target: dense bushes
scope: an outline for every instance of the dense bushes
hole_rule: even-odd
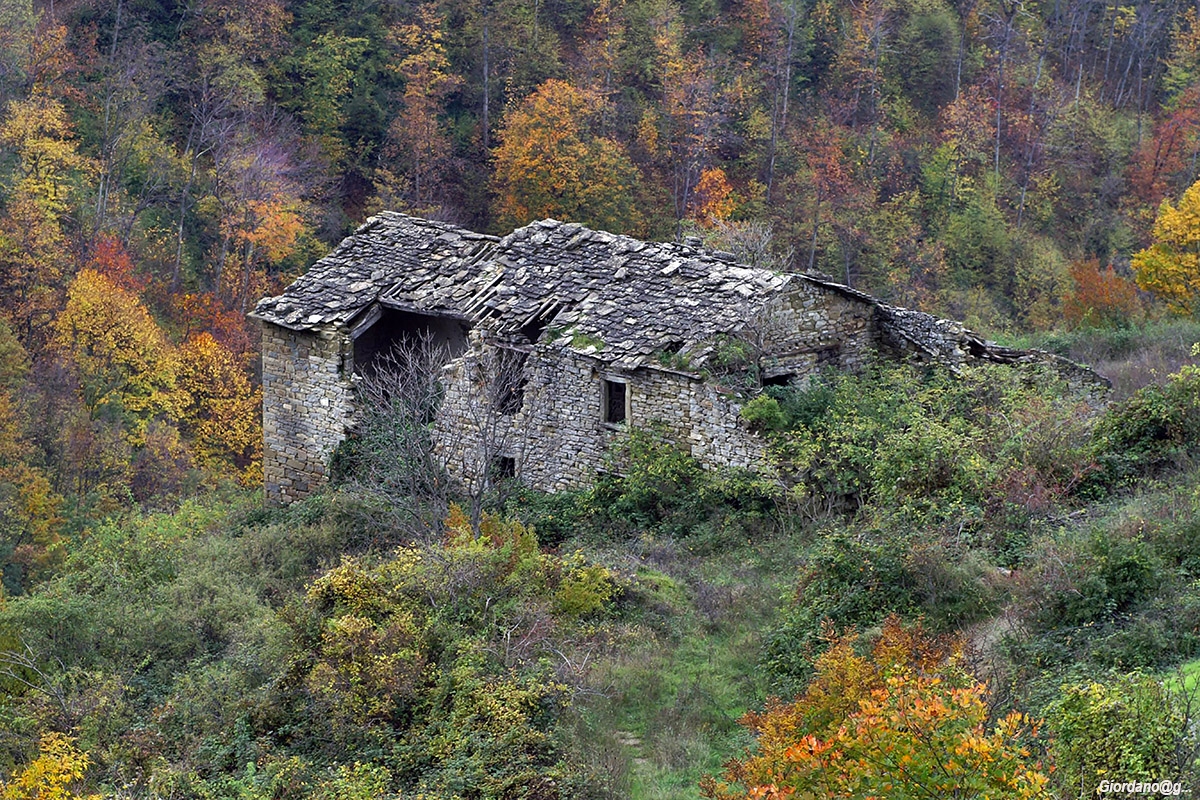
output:
[[[777,386],[747,405],[743,416],[769,438],[781,473],[795,482],[790,495],[811,512],[872,508],[920,524],[953,521],[974,532],[986,532],[988,522],[1011,512],[1042,513],[1071,491],[1088,467],[1088,440],[1094,411],[1082,401],[1072,397],[1054,375],[987,366],[967,367],[957,376],[944,370],[879,364],[863,377],[834,372],[820,376],[806,390]]]
[[[31,595],[0,606],[1,674],[7,767],[32,756],[19,743],[35,741],[39,729],[76,730],[92,762],[92,779],[139,797],[175,794],[203,797],[374,797],[406,787],[437,798],[586,797],[590,778],[571,763],[554,738],[554,728],[580,679],[578,651],[601,643],[624,579],[578,552],[554,556],[541,550],[530,528],[486,514],[477,530],[456,510],[447,521],[445,540],[382,553],[354,548],[367,541],[335,499],[300,504],[280,513],[245,512],[241,527],[220,503],[188,504],[176,515],[159,515],[101,526],[78,548],[61,576]]]
[[[1197,735],[1186,699],[1171,691],[1161,682],[1143,674],[1133,674],[1099,682],[1073,683],[1063,687],[1060,696],[1048,709],[1047,723],[1057,770],[1054,779],[1062,797],[1093,796],[1102,779],[1189,782],[1193,776],[1193,763],[1197,750]]]
[[[1165,384],[1144,387],[1126,401],[1114,407],[1104,417],[1096,429],[1096,444],[1104,480],[1111,485],[1124,483],[1169,466],[1177,466],[1200,450],[1200,368],[1188,366],[1171,376]]]
[[[580,526],[605,538],[634,536],[642,531],[664,536],[688,538],[698,544],[702,540],[713,546],[727,545],[747,529],[761,528],[781,495],[780,487],[767,478],[745,471],[709,472],[660,431],[653,429],[646,431],[631,431],[611,454],[609,467],[593,488],[579,496]]]

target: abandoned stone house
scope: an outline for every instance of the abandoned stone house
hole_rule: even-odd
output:
[[[534,487],[551,491],[588,484],[603,465],[607,448],[629,427],[659,426],[709,467],[753,467],[765,463],[765,447],[738,414],[746,395],[730,389],[730,377],[762,384],[800,382],[822,366],[856,369],[873,353],[937,360],[951,366],[975,359],[1008,362],[1044,361],[1076,383],[1098,384],[1095,374],[1048,354],[1008,350],[982,340],[957,323],[898,308],[816,275],[779,273],[740,265],[732,255],[685,244],[650,243],[551,220],[538,221],[499,238],[396,213],[384,213],[368,221],[278,296],[261,300],[252,316],[262,322],[264,469],[268,502],[287,503],[303,497],[325,482],[331,454],[355,421],[355,383],[394,342],[422,334],[445,349],[444,397],[432,425],[448,473],[464,481],[499,470]],[[514,373],[498,385],[496,364]]]

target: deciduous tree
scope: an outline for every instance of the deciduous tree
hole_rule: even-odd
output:
[[[622,232],[633,229],[632,191],[637,174],[623,147],[616,141],[596,134],[594,127],[600,103],[599,97],[555,78],[542,84],[536,92],[506,113],[495,158],[495,183],[497,195],[497,215],[503,225],[521,225],[542,217],[581,222],[600,228]]]
[[[236,475],[244,485],[254,485],[262,480],[261,457],[262,435],[260,417],[261,391],[251,386],[245,370],[232,353],[207,333],[199,333],[179,349],[178,385],[185,398],[181,411],[181,431],[191,442],[197,461],[219,475]]]
[[[59,733],[49,733],[41,738],[38,757],[25,766],[17,775],[0,789],[0,800],[99,800],[99,795],[82,795],[77,789],[91,763],[89,756],[79,749],[71,738]]]
[[[404,53],[394,68],[404,79],[405,83],[399,111],[389,128],[389,138],[401,160],[401,171],[406,183],[404,198],[411,208],[418,211],[426,206],[438,185],[435,175],[446,165],[450,152],[450,140],[442,117],[447,96],[463,82],[451,70],[442,33],[443,20],[432,3],[420,6],[413,22],[393,26],[391,36]]]
[[[1070,267],[1070,273],[1075,288],[1063,301],[1063,314],[1070,325],[1118,327],[1129,323],[1137,314],[1140,306],[1134,284],[1127,278],[1117,274],[1111,265],[1103,269],[1096,258],[1073,263]]]
[[[1200,181],[1188,188],[1176,205],[1165,199],[1160,207],[1153,229],[1154,244],[1133,255],[1132,263],[1138,285],[1143,289],[1153,292],[1167,302],[1168,306],[1178,313],[1192,313],[1196,308],[1197,299],[1200,294]]]
[[[93,420],[107,419],[119,422],[133,446],[142,445],[150,421],[158,415],[177,420],[182,400],[176,386],[178,364],[176,355],[160,328],[137,298],[94,270],[83,269],[69,287],[67,305],[55,322],[54,346],[77,373],[83,405]]]
[[[995,722],[989,720],[986,686],[971,679],[962,668],[961,657],[917,627],[908,629],[891,616],[868,657],[855,654],[854,635],[839,636],[815,664],[816,674],[804,694],[792,703],[773,702],[764,712],[748,714],[742,721],[757,734],[756,752],[743,760],[733,759],[726,772],[726,784],[709,778],[702,783],[704,796],[716,800],[830,798],[932,798],[1045,797],[1046,779],[1025,741],[1037,733],[1037,725],[1015,711]]]

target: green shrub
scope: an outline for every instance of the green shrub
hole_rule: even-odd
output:
[[[1102,779],[1144,781],[1180,778],[1180,766],[1176,760],[1177,747],[1196,735],[1184,725],[1185,717],[1159,681],[1144,675],[1132,675],[1099,682],[1076,683],[1063,686],[1060,697],[1048,708],[1047,723],[1051,740],[1050,749],[1057,767],[1054,777],[1060,797],[1093,797]]]
[[[587,492],[562,491],[554,493],[539,492],[518,483],[507,498],[504,509],[507,516],[519,519],[534,530],[540,543],[549,546],[557,545],[577,533],[587,514]]]
[[[813,379],[808,387],[769,387],[765,395],[776,404],[757,398],[749,416],[768,437],[777,466],[797,484],[792,494],[811,507],[854,512],[863,510],[903,517],[910,527],[956,522],[959,526],[997,519],[996,540],[1012,540],[1009,529],[1024,517],[1045,514],[1068,499],[1090,467],[1093,414],[1051,373],[991,365],[964,367],[958,374],[904,364],[876,364],[861,375],[828,372]]]
[[[749,470],[707,470],[660,430],[632,430],[610,454],[609,469],[580,500],[578,522],[587,535],[605,541],[646,532],[673,538],[687,538],[694,547],[716,551],[743,540],[750,531],[759,529],[774,512],[784,489],[774,480]]]
[[[1031,558],[1030,603],[1036,609],[1035,617],[1041,630],[1100,622],[1120,613],[1128,612],[1136,602],[1148,596],[1162,584],[1161,562],[1152,545],[1142,538],[1126,539],[1095,527],[1083,536],[1064,533],[1053,539],[1041,542]]]
[[[793,592],[785,602],[780,621],[770,633],[764,663],[785,693],[802,689],[814,659],[823,649],[829,633],[852,627],[868,630],[890,614],[906,616],[922,615],[939,629],[953,629],[995,611],[997,596],[985,576],[989,567],[974,554],[950,548],[935,539],[904,533],[840,528],[823,535],[808,552]]]
[[[742,407],[740,415],[750,426],[753,431],[772,431],[785,429],[788,419],[781,409],[779,402],[772,396],[764,394],[751,399]]]
[[[1097,478],[1109,486],[1122,484],[1178,463],[1200,451],[1200,368],[1189,366],[1172,375],[1164,386],[1151,385],[1139,390],[1129,400],[1111,407],[1098,424],[1095,434],[1095,449],[1103,471]]]
[[[569,618],[577,618],[595,614],[603,609],[618,591],[616,576],[609,569],[597,564],[587,564],[581,552],[577,552],[562,559],[562,575],[557,589],[553,596],[553,607],[556,614]]]

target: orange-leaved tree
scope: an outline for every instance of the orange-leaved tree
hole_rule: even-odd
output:
[[[857,655],[854,634],[840,636],[815,663],[815,676],[803,694],[791,703],[772,701],[762,713],[748,713],[742,722],[757,734],[756,752],[728,764],[723,781],[710,777],[702,781],[702,795],[713,800],[852,798],[1038,798],[1046,796],[1047,777],[1034,760],[1026,741],[1036,735],[1037,725],[1016,711],[996,721],[989,720],[986,686],[972,679],[962,667],[961,653],[925,633],[919,625],[907,629],[894,615],[885,621],[881,635],[869,655]]]
[[[1063,300],[1062,310],[1065,318],[1072,326],[1117,327],[1130,323],[1138,313],[1140,308],[1135,285],[1128,279],[1117,274],[1111,265],[1102,270],[1096,258],[1072,263],[1069,270],[1075,288]]]
[[[712,227],[729,218],[737,206],[733,190],[729,183],[726,173],[719,166],[702,170],[690,201],[690,216],[704,227]]]
[[[575,221],[618,232],[630,231],[634,227],[632,191],[638,174],[620,143],[598,134],[596,127],[604,105],[599,95],[575,87],[563,80],[547,80],[533,94],[507,111],[501,132],[501,143],[495,152],[495,186],[497,194],[497,214],[503,225],[522,225],[545,216],[567,221]]]

